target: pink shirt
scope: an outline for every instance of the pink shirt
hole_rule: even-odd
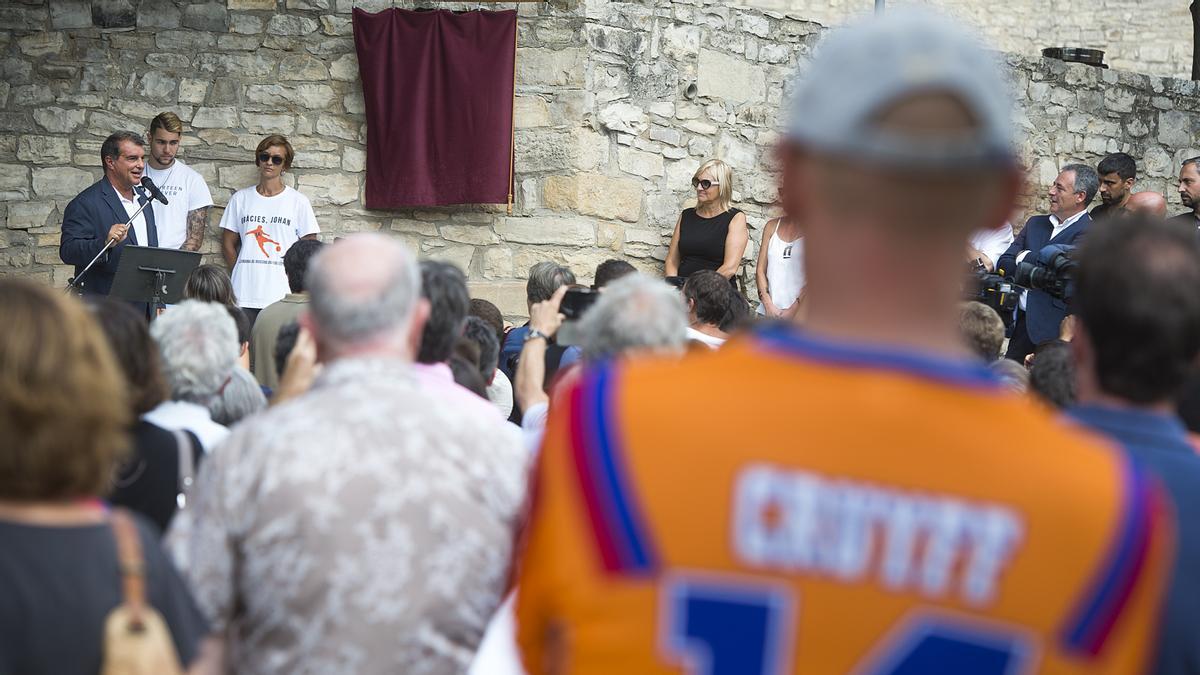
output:
[[[477,414],[483,418],[492,418],[503,420],[496,406],[489,400],[477,395],[454,381],[452,371],[446,363],[426,364],[413,362],[412,367],[422,388],[426,389],[439,398],[453,404],[460,410],[469,415]]]

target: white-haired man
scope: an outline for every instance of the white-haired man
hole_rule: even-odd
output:
[[[430,308],[420,297],[417,265],[411,254],[395,240],[374,233],[348,237],[325,248],[312,262],[305,283],[312,299],[302,323],[311,333],[324,366],[309,391],[239,426],[202,468],[191,507],[175,520],[170,535],[172,547],[215,631],[233,637],[233,671],[260,674],[306,673],[461,672],[466,668],[505,589],[517,511],[524,494],[525,454],[516,435],[504,432],[502,418],[461,417],[453,404],[424,393],[411,364]]]
[[[226,427],[212,420],[209,407],[229,381],[238,362],[240,347],[235,323],[224,306],[189,299],[173,307],[151,323],[150,332],[159,347],[164,373],[170,392],[169,399],[145,415],[146,420],[165,429],[190,431],[195,434],[206,451],[212,451],[229,433]]]

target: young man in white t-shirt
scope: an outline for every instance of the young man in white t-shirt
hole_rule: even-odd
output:
[[[201,246],[208,223],[209,211],[213,203],[210,191],[205,181],[196,171],[177,159],[183,128],[180,118],[172,112],[162,112],[152,120],[149,129],[149,155],[144,172],[168,199],[168,204],[153,203],[154,215],[158,231],[159,247],[197,251]]]
[[[232,272],[232,283],[239,304],[253,321],[261,309],[283,298],[290,291],[282,259],[288,250],[299,239],[318,239],[319,228],[309,198],[283,183],[282,174],[290,168],[295,153],[290,143],[283,135],[271,135],[262,140],[256,150],[256,163],[259,173],[259,184],[237,191],[227,205],[221,221],[223,255]]]

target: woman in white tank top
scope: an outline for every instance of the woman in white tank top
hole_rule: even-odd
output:
[[[788,218],[777,218],[768,222],[763,233],[763,242],[759,251],[756,274],[760,303],[757,310],[758,314],[768,317],[794,317],[802,304],[805,279],[803,257],[803,239],[799,225]]]

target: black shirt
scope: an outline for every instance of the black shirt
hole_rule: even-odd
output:
[[[0,520],[0,621],[0,675],[97,675],[102,663],[103,629],[106,616],[120,603],[122,596],[115,537],[110,524],[55,527],[35,526]],[[135,514],[145,563],[147,600],[164,618],[184,667],[196,657],[200,642],[208,633],[208,625],[187,588],[161,548],[151,524]]]
[[[700,270],[717,270],[724,264],[725,244],[730,223],[740,210],[732,208],[714,217],[706,218],[699,216],[693,207],[682,212],[680,227],[679,246],[680,263],[678,270],[678,276],[685,278]]]
[[[109,498],[110,503],[117,506],[123,506],[146,516],[158,527],[160,534],[165,532],[178,507],[179,481],[179,448],[176,434],[141,419],[132,430],[134,450],[114,477],[114,489]],[[197,464],[203,455],[203,449],[197,437],[190,432],[184,431],[192,445],[193,475]]]

